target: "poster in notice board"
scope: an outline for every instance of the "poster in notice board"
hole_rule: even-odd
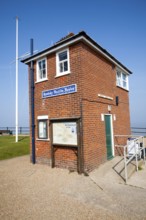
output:
[[[53,144],[68,145],[76,146],[78,145],[77,136],[77,123],[75,122],[56,122],[54,123],[53,124]]]

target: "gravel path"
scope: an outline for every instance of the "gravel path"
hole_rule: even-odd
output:
[[[104,184],[100,181],[100,186],[98,185],[98,181],[94,181],[93,178],[79,175],[75,172],[70,173],[68,170],[58,169],[52,169],[45,165],[32,165],[29,160],[29,156],[24,156],[0,162],[0,219],[5,220],[27,219],[34,220],[89,220],[106,220],[110,219],[117,220],[127,220],[131,219],[142,220],[146,219],[146,189],[142,188],[127,186],[123,184],[113,183],[108,182]]]

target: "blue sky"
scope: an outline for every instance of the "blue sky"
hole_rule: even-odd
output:
[[[92,0],[88,1],[82,0],[65,0],[59,1],[41,0],[27,0],[23,1],[19,0],[6,0],[4,1],[0,1],[0,27],[1,31],[0,36],[0,106],[0,126],[15,126],[15,63],[10,63],[15,60],[15,17],[19,15],[19,56],[20,56],[29,51],[29,46],[30,38],[34,38],[34,49],[41,50],[48,47],[70,32],[78,33],[79,31],[83,30],[95,40],[99,44],[108,51],[121,62],[130,69],[133,73],[130,77],[130,101],[131,125],[134,126],[146,127],[146,53],[146,0]],[[28,117],[29,113],[28,102],[28,81],[27,66],[19,62],[19,126],[28,126],[29,122]]]

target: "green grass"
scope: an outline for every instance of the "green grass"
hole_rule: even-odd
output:
[[[8,159],[29,154],[29,145],[30,137],[28,136],[19,136],[18,140],[19,140],[16,144],[15,140],[15,136],[0,136],[0,160]]]

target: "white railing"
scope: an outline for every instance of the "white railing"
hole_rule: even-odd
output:
[[[146,164],[146,160],[145,149],[144,138],[143,136],[129,135],[115,135],[116,138],[124,138],[131,139],[128,141],[127,139],[127,144],[125,145],[115,145],[115,147],[124,149],[123,150],[124,158],[125,175],[125,181],[127,184],[128,176],[127,166],[135,157],[136,163],[136,171],[138,171],[139,165],[139,159],[141,159],[142,153],[143,150],[143,158],[145,166]],[[139,145],[142,143],[142,146]]]

